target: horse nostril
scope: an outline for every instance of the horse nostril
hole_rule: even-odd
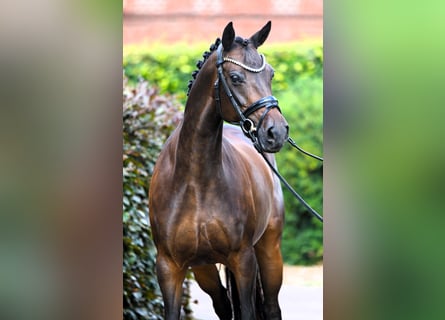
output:
[[[267,133],[269,139],[274,139],[275,137],[274,130],[274,126],[270,126],[272,127],[268,128]]]

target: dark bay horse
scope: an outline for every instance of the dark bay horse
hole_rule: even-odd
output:
[[[157,250],[156,270],[164,301],[166,320],[177,320],[180,316],[182,285],[187,271],[190,266],[200,287],[211,296],[215,311],[221,320],[232,319],[232,308],[225,289],[220,280],[215,263],[223,263],[232,273],[235,280],[240,306],[239,315],[234,309],[235,319],[249,320],[256,319],[255,303],[257,274],[260,274],[264,300],[264,315],[266,319],[281,319],[278,295],[282,281],[282,259],[280,248],[284,216],[283,199],[280,183],[252,144],[265,153],[271,162],[275,163],[273,152],[279,151],[288,137],[288,126],[279,109],[278,102],[271,94],[271,82],[274,71],[257,49],[267,39],[271,26],[270,20],[263,28],[247,39],[236,36],[231,22],[227,25],[222,35],[205,55],[191,84],[183,121],[167,141],[157,161],[151,181],[149,201],[151,227]],[[223,125],[223,121],[240,123],[241,128],[230,125]]]

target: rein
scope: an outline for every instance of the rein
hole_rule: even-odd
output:
[[[281,175],[278,171],[270,162],[265,155],[262,152],[260,153],[266,162],[275,174],[291,193],[312,213],[319,221],[323,222],[323,217],[318,214],[292,187],[289,184]]]
[[[257,135],[257,128],[260,128],[262,123],[268,112],[275,108],[281,111],[278,105],[278,100],[273,96],[264,97],[255,102],[251,105],[243,112],[240,107],[239,101],[231,90],[224,76],[222,67],[225,62],[233,63],[241,67],[250,72],[258,73],[265,69],[266,63],[266,58],[262,55],[261,56],[263,62],[261,67],[257,69],[252,68],[231,58],[223,57],[223,48],[221,43],[217,50],[217,60],[216,64],[218,77],[214,85],[215,93],[215,99],[221,116],[222,114],[219,84],[222,83],[224,90],[240,120],[239,122],[229,122],[240,126],[243,132],[252,142],[255,148],[262,156],[273,172],[286,187],[319,221],[323,222],[323,217],[314,210],[289,184],[281,175],[278,171],[270,162],[265,155],[262,147]],[[307,152],[302,149],[289,137],[287,141],[295,148],[307,155],[319,160],[323,162],[322,158]],[[248,116],[262,108],[266,108],[259,120],[257,126]]]

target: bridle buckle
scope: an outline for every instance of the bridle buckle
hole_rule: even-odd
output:
[[[255,134],[256,134],[257,130],[254,123],[251,119],[247,118],[245,120],[240,122],[240,126],[241,126],[243,132],[247,135],[251,136]]]

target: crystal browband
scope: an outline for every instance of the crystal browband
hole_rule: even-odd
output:
[[[260,54],[261,57],[263,62],[261,67],[256,69],[248,66],[240,62],[229,57],[224,57],[223,59],[224,61],[233,63],[243,68],[248,71],[256,73],[263,71],[266,65],[266,60],[263,54]]]

